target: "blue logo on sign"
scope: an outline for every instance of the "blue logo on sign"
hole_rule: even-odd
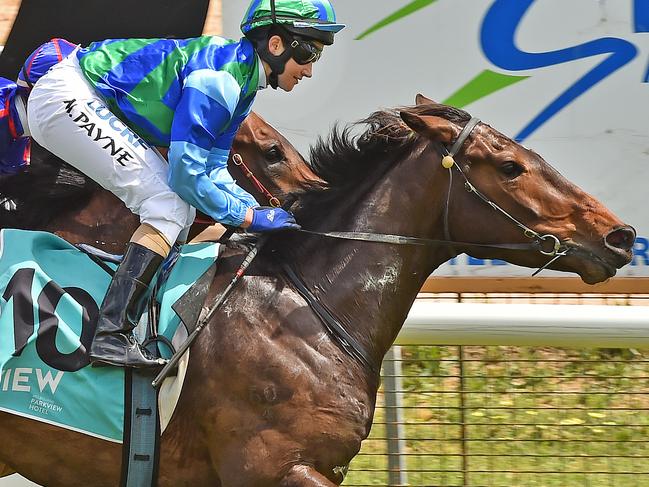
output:
[[[634,44],[624,39],[609,37],[597,39],[563,49],[545,52],[527,52],[518,48],[515,42],[515,36],[525,16],[536,0],[494,0],[483,21],[480,35],[483,53],[495,66],[510,71],[519,71],[549,67],[597,56],[597,65],[554,99],[518,133],[515,140],[522,141],[579,97],[629,63],[638,55],[638,49]],[[361,39],[438,2],[438,0],[412,0],[400,9],[365,30],[357,39]],[[450,98],[447,102],[461,108],[466,104],[472,103],[512,83],[493,84],[481,85],[476,91],[474,86],[466,86]],[[636,33],[649,33],[649,0],[631,0],[633,8],[633,19],[629,24],[632,31]],[[649,65],[641,82],[649,83]],[[560,9],[561,3],[555,3]],[[478,77],[474,80],[484,81]],[[497,73],[486,71],[492,75]],[[550,25],[547,32],[551,32]]]
[[[635,45],[624,39],[607,37],[594,40],[568,48],[546,52],[524,52],[515,45],[515,35],[526,13],[535,0],[495,0],[492,6],[487,13],[482,26],[481,37],[482,47],[487,58],[498,67],[512,71],[535,69],[561,64],[594,56],[604,56],[602,60],[591,70],[569,87],[548,105],[530,122],[521,131],[515,138],[521,142],[563,109],[604,79],[626,65],[636,57],[638,50]],[[634,18],[633,27],[635,32],[649,32],[649,3],[645,0],[634,0]],[[647,82],[649,78],[649,70],[642,81]]]

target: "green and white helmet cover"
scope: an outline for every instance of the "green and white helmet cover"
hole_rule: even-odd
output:
[[[343,29],[345,25],[336,22],[336,15],[333,7],[329,0],[253,0],[241,24],[241,30],[245,34],[256,28],[269,25],[278,24],[288,27],[294,32],[304,29],[314,29],[327,32],[335,33]],[[275,4],[275,15],[273,19],[272,4]]]

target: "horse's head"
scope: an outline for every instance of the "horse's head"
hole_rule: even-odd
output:
[[[262,118],[253,112],[249,115],[241,126],[232,147],[228,168],[239,184],[258,199],[261,204],[268,204],[268,200],[264,197],[253,183],[242,165],[237,165],[238,155],[251,172],[272,195],[282,200],[289,194],[302,192],[306,187],[324,186],[324,182],[316,176],[302,156],[288,140]]]
[[[456,241],[475,242],[476,233],[482,236],[480,243],[510,243],[531,241],[516,224],[473,193],[465,190],[465,181],[458,169],[464,172],[469,181],[484,195],[517,220],[541,235],[555,235],[569,250],[568,254],[551,264],[553,269],[575,272],[587,283],[597,283],[615,275],[617,269],[631,262],[635,230],[621,221],[597,200],[564,178],[538,154],[524,147],[482,122],[473,131],[455,158],[459,167],[453,167],[453,181],[447,211],[451,238]],[[402,111],[401,116],[408,126],[431,141],[450,148],[459,136],[469,117],[465,112],[440,105],[428,103]],[[544,266],[550,258],[538,252],[471,247],[462,250],[476,257],[489,258],[501,258],[513,263],[530,267]],[[440,171],[448,173],[437,160],[436,164]],[[440,151],[434,150],[435,158]],[[552,244],[551,238],[544,243]]]

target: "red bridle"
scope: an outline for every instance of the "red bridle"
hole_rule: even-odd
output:
[[[281,203],[279,199],[272,194],[254,174],[245,163],[241,155],[237,153],[232,155],[232,160],[236,166],[240,168],[243,173],[251,182],[258,192],[262,194],[268,201],[270,206],[277,208],[281,207]],[[211,225],[217,222],[209,217],[205,217],[197,216],[195,220],[196,223]]]

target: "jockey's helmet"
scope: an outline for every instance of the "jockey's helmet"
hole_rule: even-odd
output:
[[[336,15],[333,7],[329,0],[253,0],[245,15],[241,25],[241,29],[244,35],[258,28],[266,26],[281,26],[288,31],[301,37],[317,40],[326,45],[333,45],[334,35],[346,26],[336,22]]]
[[[286,63],[291,57],[299,64],[308,64],[319,59],[323,45],[331,45],[334,41],[334,35],[346,26],[336,22],[336,15],[333,7],[329,0],[252,0],[241,24],[242,33],[254,44],[261,59],[269,65],[272,71],[269,80],[272,87],[277,88],[278,76],[284,72]],[[281,37],[285,47],[285,52],[278,56],[271,54],[268,49],[268,41],[274,34]]]

